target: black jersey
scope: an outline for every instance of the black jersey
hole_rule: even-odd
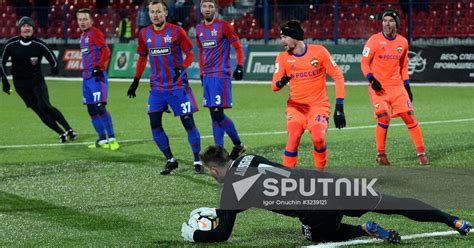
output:
[[[41,60],[45,56],[52,68],[58,67],[58,62],[52,50],[41,40],[34,37],[26,39],[18,36],[10,39],[5,44],[1,52],[0,76],[6,76],[6,63],[11,56],[12,66],[12,74],[14,82],[17,85],[19,81],[29,81],[32,83],[36,80],[44,78],[41,69]]]

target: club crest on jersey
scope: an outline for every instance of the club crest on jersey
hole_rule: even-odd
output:
[[[165,43],[171,43],[172,39],[172,37],[167,34],[165,37],[163,37]]]
[[[89,52],[88,47],[85,47],[81,48],[81,53],[85,54]]]
[[[317,66],[319,62],[316,58],[312,58],[311,63],[312,66],[317,67]]]
[[[217,30],[215,29],[214,28],[211,32],[212,37],[213,36],[217,36]]]
[[[402,53],[403,49],[401,46],[399,46],[396,48],[398,53]]]
[[[211,48],[216,47],[216,41],[214,40],[206,40],[208,41],[204,41],[201,43],[203,48]]]
[[[150,48],[149,50],[149,54],[152,56],[156,56],[167,55],[171,54],[171,48],[169,47],[162,47],[158,48]]]
[[[39,59],[38,61],[38,57],[31,57],[30,60],[31,65],[35,66],[36,64],[37,66]]]

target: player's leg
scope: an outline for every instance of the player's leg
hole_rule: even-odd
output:
[[[390,164],[387,158],[386,153],[385,147],[387,134],[390,122],[390,116],[389,106],[387,102],[388,94],[382,95],[377,94],[369,85],[368,89],[369,91],[369,95],[375,116],[377,120],[377,124],[375,132],[376,139],[376,143],[377,155],[376,162],[382,165],[388,165]]]
[[[325,139],[326,134],[328,127],[328,118],[326,114],[320,113],[323,111],[314,111],[308,118],[308,128],[311,134],[313,145],[313,151],[314,165],[316,169],[320,171],[324,171],[327,163],[328,151]]]
[[[403,113],[400,113],[400,116],[405,123],[407,128],[414,143],[416,148],[418,157],[419,157],[419,161],[421,165],[425,165],[429,164],[429,161],[427,157],[426,158],[424,142],[422,133],[421,128],[415,117],[414,113],[411,111]]]
[[[284,154],[283,159],[283,165],[290,168],[295,168],[297,164],[298,158],[298,147],[302,136],[306,127],[305,124],[305,116],[301,113],[295,108],[291,107],[287,107],[286,113],[287,127],[288,136]]]
[[[212,124],[212,129],[215,146],[216,145],[223,147],[224,145],[224,132],[223,128],[219,125],[219,121],[223,120],[222,114],[224,113],[220,113],[218,108],[216,108],[217,102],[221,102],[221,96],[216,92],[218,84],[214,81],[217,79],[210,77],[202,77],[203,88],[204,106],[209,108]]]
[[[198,162],[200,161],[199,157],[199,153],[201,149],[200,138],[200,134],[195,124],[194,119],[192,114],[187,114],[189,115],[180,116],[180,119],[184,128],[185,128],[188,137],[188,141],[191,147],[191,149],[193,153],[194,158],[194,162]]]
[[[34,92],[34,88],[20,87],[15,87],[16,90],[18,94],[23,100],[25,104],[27,107],[32,109],[38,116],[44,124],[61,136],[64,132],[58,125],[44,110],[41,106],[41,104],[38,98]],[[61,143],[61,138],[60,141]]]
[[[242,143],[232,120],[224,114],[224,109],[221,107],[210,107],[211,115],[212,120],[213,118],[213,127],[215,122],[219,125],[220,129],[224,131],[229,137],[234,145],[232,150],[230,154],[230,158],[235,160],[239,155],[245,152],[245,147]],[[223,144],[223,136],[222,138],[222,146]],[[216,137],[214,135],[215,139],[216,141]]]
[[[39,86],[34,88],[34,93],[38,100],[42,109],[49,115],[52,120],[58,123],[63,127],[66,132],[60,135],[60,142],[64,143],[66,140],[66,136],[69,136],[70,140],[75,140],[77,137],[77,135],[66,120],[62,113],[50,103],[48,90],[46,85],[44,81],[37,85]]]
[[[472,226],[469,222],[461,219],[459,217],[453,216],[438,209],[428,204],[418,200],[410,198],[400,198],[383,194],[378,205],[372,212],[390,215],[396,214],[404,216],[412,220],[420,222],[432,222],[443,223],[456,230],[462,235],[467,235],[467,234]]]
[[[98,104],[92,103],[87,105],[86,104],[88,113],[91,119],[92,124],[95,130],[98,135],[98,139],[95,144],[89,146],[89,148],[110,148],[107,138],[106,131],[105,127],[100,117],[100,113]]]
[[[116,141],[112,118],[111,114],[107,111],[106,107],[108,98],[108,78],[105,71],[103,77],[96,77],[95,92],[101,92],[99,97],[100,101],[100,105],[98,105],[99,115],[106,130],[111,150],[116,150],[120,147],[117,141]]]

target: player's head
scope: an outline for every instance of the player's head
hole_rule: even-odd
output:
[[[299,42],[304,40],[304,32],[299,21],[295,20],[291,20],[287,22],[280,26],[280,40],[286,51],[291,53],[297,46]]]
[[[393,10],[388,10],[383,13],[382,17],[383,31],[385,35],[389,36],[393,36],[397,31],[397,29],[400,25],[400,19],[399,14],[397,11]]]
[[[93,24],[92,13],[90,9],[86,8],[81,8],[83,9],[79,9],[76,13],[77,20],[79,27],[82,31],[87,31]]]
[[[211,22],[214,18],[216,14],[217,5],[215,1],[213,0],[202,0],[200,4],[201,14],[202,12],[203,17],[206,21]]]
[[[150,19],[154,26],[160,27],[164,25],[166,21],[166,18],[168,14],[168,7],[165,1],[161,0],[151,0],[149,3],[149,15]]]
[[[209,172],[219,183],[223,183],[225,175],[228,169],[227,166],[231,160],[227,151],[223,147],[215,145],[216,146],[210,146],[200,152],[199,157],[203,164],[209,171]]]
[[[20,29],[20,33],[21,37],[26,38],[28,38],[32,36],[34,31],[35,24],[33,19],[27,16],[25,16],[18,20],[17,25]]]

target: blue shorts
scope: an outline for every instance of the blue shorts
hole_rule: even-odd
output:
[[[108,95],[108,78],[106,73],[104,71],[104,77],[92,77],[88,79],[83,79],[83,103],[86,104],[93,104],[102,103],[106,104],[107,103]]]
[[[191,88],[187,87],[183,89],[175,90],[164,92],[150,91],[148,101],[148,113],[163,111],[167,110],[169,105],[171,108],[175,116],[182,116],[194,113],[199,111],[196,101]]]
[[[203,77],[202,81],[203,85],[203,96],[204,94],[203,105],[206,107],[213,107],[232,108],[232,89],[231,78]]]

